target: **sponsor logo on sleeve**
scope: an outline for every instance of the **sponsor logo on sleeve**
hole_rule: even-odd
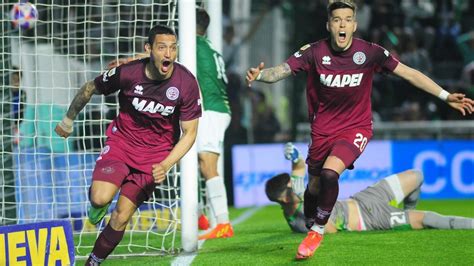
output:
[[[310,44],[307,44],[302,47],[296,52],[294,54],[295,57],[298,58],[302,56],[305,50],[311,46]]]
[[[107,82],[109,77],[113,76],[116,72],[116,68],[117,67],[113,68],[103,73],[103,82]]]

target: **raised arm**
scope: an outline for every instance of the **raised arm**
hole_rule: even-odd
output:
[[[438,97],[446,102],[453,108],[459,111],[464,115],[466,115],[466,111],[471,115],[474,111],[474,101],[471,99],[464,96],[466,95],[459,93],[449,93],[442,88],[432,80],[428,77],[417,70],[409,67],[401,63],[399,63],[393,72],[398,76],[406,80],[416,87],[425,91],[433,95]]]
[[[59,136],[66,138],[73,132],[73,122],[77,115],[91,99],[92,95],[97,93],[94,81],[87,81],[81,88],[75,96],[73,100],[70,105],[68,110],[62,121],[57,124],[55,131]]]
[[[286,63],[281,64],[272,68],[264,69],[264,64],[262,61],[257,67],[251,68],[247,71],[246,78],[249,88],[253,81],[258,81],[268,83],[273,83],[286,78],[291,75],[291,71],[290,66]]]
[[[189,150],[192,146],[196,138],[198,123],[198,118],[193,120],[185,121],[181,121],[181,125],[182,133],[181,138],[171,151],[170,153],[164,160],[157,164],[154,163],[152,173],[156,184],[157,183],[161,183],[166,178],[166,174],[170,168],[180,160]]]

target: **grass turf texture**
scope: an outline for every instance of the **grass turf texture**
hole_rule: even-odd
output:
[[[229,239],[219,239],[206,241],[194,260],[192,265],[286,265],[290,264],[307,265],[378,265],[474,265],[474,230],[420,230],[398,231],[346,232],[326,235],[321,246],[311,260],[296,263],[294,259],[298,245],[305,235],[291,232],[282,215],[281,210],[278,206],[273,205],[261,209],[246,221],[234,226],[235,236]],[[417,209],[434,211],[447,215],[456,215],[474,217],[474,200],[427,200],[420,202]],[[170,256],[160,257],[136,257],[124,259],[109,259],[101,265],[170,265],[175,257]],[[245,209],[231,209],[231,219],[238,217]],[[78,266],[83,262],[78,261]]]

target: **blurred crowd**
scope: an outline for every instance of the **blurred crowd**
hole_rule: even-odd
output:
[[[433,79],[449,92],[462,92],[474,99],[474,2],[458,0],[355,0],[358,5],[357,17],[358,25],[356,36],[381,45],[406,64],[421,71]],[[282,108],[269,101],[272,91],[256,87],[249,89],[244,82],[244,75],[241,70],[241,47],[246,43],[251,44],[263,20],[275,9],[280,9],[290,28],[288,32],[286,57],[303,45],[328,37],[325,27],[327,19],[326,8],[327,0],[300,1],[282,0],[272,0],[252,1],[251,20],[244,22],[231,20],[231,0],[223,0],[224,13],[223,24],[223,51],[229,83],[228,90],[232,113],[232,122],[227,132],[229,143],[264,143],[294,139],[297,124],[307,120],[304,96],[305,78],[301,76],[295,77],[295,82],[286,88],[286,97],[279,104],[291,109],[288,120],[282,122],[274,110]],[[129,56],[142,51],[150,21],[167,21],[168,6],[159,4],[160,1],[143,0],[144,5],[117,4],[113,1],[106,5],[55,5],[53,9],[43,8],[52,0],[38,0],[40,16],[45,17],[53,16],[51,23],[38,23],[36,29],[25,32],[26,36],[44,36],[49,38],[38,38],[38,42],[52,40],[57,50],[81,61],[88,62],[98,74],[106,63],[115,58]],[[403,121],[472,119],[472,117],[463,117],[435,97],[431,97],[392,75],[378,75],[374,80],[374,87],[372,96],[374,121]],[[99,122],[82,127],[85,135],[100,136],[100,127]],[[92,121],[104,118],[100,104],[96,109],[85,113],[86,119]],[[104,116],[109,119],[116,115],[113,96],[106,99],[108,113]],[[82,148],[101,147],[101,138],[95,138],[89,143],[81,144]],[[250,25],[248,32],[238,35],[236,29],[244,23]],[[86,17],[86,24],[78,24],[73,21],[83,21]],[[289,104],[297,101],[304,104]]]
[[[461,92],[474,99],[474,13],[474,1],[440,0],[355,0],[358,5],[357,17],[358,25],[356,36],[383,46],[404,63],[420,71],[429,76],[449,92]],[[224,45],[233,44],[233,54],[227,52],[232,49],[223,49],[229,76],[242,76],[239,81],[237,77],[228,85],[233,114],[233,119],[228,134],[232,143],[259,143],[284,141],[293,137],[297,123],[307,122],[306,107],[292,110],[291,120],[293,130],[284,130],[265,96],[272,93],[268,90],[242,90],[243,75],[233,72],[233,57],[238,56],[234,46],[252,38],[252,36],[234,37],[240,41],[231,41],[234,33],[232,24],[228,23],[224,28]],[[373,105],[373,121],[472,120],[472,117],[463,117],[436,98],[428,96],[408,83],[392,75],[381,74],[375,77],[372,99]],[[327,19],[326,8],[327,0],[309,1],[269,0],[254,7],[252,27],[259,27],[258,18],[267,14],[258,10],[270,10],[275,7],[283,9],[284,17],[292,22],[293,32],[289,39],[289,55],[304,44],[313,42],[328,37],[325,27]],[[305,77],[297,77],[296,85],[287,89],[288,100],[304,98]]]

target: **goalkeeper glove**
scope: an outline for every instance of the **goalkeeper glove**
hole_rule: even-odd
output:
[[[297,163],[299,160],[299,150],[290,142],[288,142],[285,146],[284,154],[286,159],[292,161],[292,163]]]
[[[305,188],[304,183],[304,177],[291,175],[291,184],[293,192],[301,199],[303,199],[304,195]]]

